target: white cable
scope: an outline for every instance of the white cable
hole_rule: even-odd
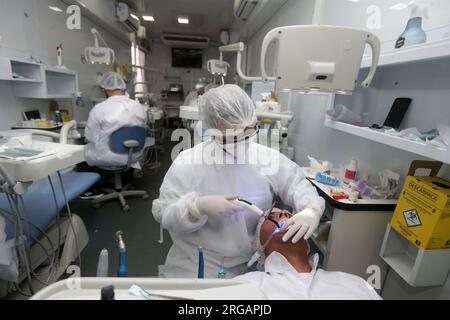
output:
[[[55,265],[54,264],[56,260],[55,250],[52,242],[49,236],[40,228],[30,222],[28,216],[22,196],[19,195],[20,202],[22,206],[24,215],[24,221],[27,226],[28,230],[28,237],[32,238],[42,249],[47,257],[49,264],[50,262],[49,272],[49,276],[46,282],[38,278],[38,274],[32,269],[31,270],[32,275],[40,282],[45,285],[48,285],[50,279],[55,269]],[[42,233],[49,243],[51,252],[53,256],[50,260],[50,255],[43,244],[37,239],[31,236],[31,233],[29,229],[30,225],[36,228],[38,231]],[[30,262],[31,264],[31,246],[28,251]]]
[[[22,261],[24,265],[27,276],[27,280],[28,284],[31,294],[34,294],[34,290],[32,285],[31,274],[31,269],[27,258],[23,236],[24,238],[23,230],[22,221],[21,223],[20,215],[16,206],[14,206],[13,195],[9,194],[6,194],[12,212],[13,212],[16,219],[15,238],[16,244],[19,250],[19,256]]]
[[[82,265],[81,262],[81,252],[80,252],[77,238],[75,230],[72,219],[72,214],[70,208],[65,191],[60,171],[57,171],[57,174],[59,178],[61,189],[63,193],[64,198],[66,207],[68,212],[70,226],[74,235],[74,237],[76,249],[78,253],[79,266],[81,270]]]
[[[51,249],[50,249],[53,254],[53,258],[40,240],[32,235],[28,227],[28,233],[27,239],[33,240],[41,248],[43,252],[46,256],[49,263],[51,267],[50,268],[49,276],[47,281],[42,280],[37,276],[41,275],[37,273],[31,268],[30,268],[32,279],[34,275],[34,278],[43,285],[48,286],[51,276],[55,269],[55,262],[56,258],[53,244],[48,234],[43,230],[39,227],[33,223],[29,221],[28,217],[18,217],[26,223],[29,228],[30,225],[36,229],[46,238],[50,245]],[[14,223],[14,219],[9,216],[14,216],[14,215],[0,208],[0,214],[4,217],[9,221]],[[31,257],[30,250],[27,250],[28,260],[31,264]],[[23,200],[22,198],[21,203],[22,207],[24,208]],[[18,207],[18,204],[15,205]]]
[[[61,233],[62,235],[61,228],[61,223],[60,212],[57,201],[56,194],[53,184],[53,183],[50,176],[48,176],[49,183],[52,190],[53,197],[56,211],[57,211],[56,222],[56,223],[58,227],[58,251],[57,256],[56,265],[59,266],[59,260],[61,252],[62,247],[61,238]]]

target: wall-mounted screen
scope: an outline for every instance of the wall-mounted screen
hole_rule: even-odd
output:
[[[172,48],[172,67],[179,68],[202,68],[202,62],[203,50],[199,49],[179,48]]]

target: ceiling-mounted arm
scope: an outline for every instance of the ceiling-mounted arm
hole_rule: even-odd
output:
[[[264,79],[261,77],[253,77],[247,76],[243,73],[242,68],[242,53],[245,49],[245,46],[243,42],[239,42],[232,44],[228,45],[219,47],[220,57],[220,59],[223,59],[223,52],[236,52],[237,54],[237,58],[236,69],[238,74],[241,79],[248,81],[261,81]],[[269,81],[274,81],[277,79],[275,78],[268,78]]]
[[[315,3],[314,11],[313,16],[312,25],[321,25],[323,24],[324,6],[325,5],[324,0],[316,0]]]
[[[94,37],[94,39],[95,47],[99,47],[99,40],[101,40],[104,45],[108,48],[110,48],[104,39],[98,31],[97,29],[93,28],[92,27],[91,32]]]

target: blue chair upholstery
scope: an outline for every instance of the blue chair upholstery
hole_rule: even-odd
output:
[[[95,208],[99,208],[103,202],[113,199],[117,199],[120,201],[123,211],[128,211],[130,208],[126,202],[125,197],[132,196],[142,196],[144,200],[150,198],[145,190],[128,190],[132,187],[130,183],[123,187],[122,177],[121,176],[122,172],[130,170],[131,168],[133,156],[141,151],[145,148],[146,136],[146,130],[144,127],[134,126],[132,127],[122,127],[111,134],[109,141],[110,150],[115,153],[122,154],[128,154],[128,162],[121,167],[108,167],[102,166],[101,169],[112,171],[114,172],[115,184],[114,189],[104,188],[103,190],[106,194],[99,198],[91,201]]]
[[[139,144],[137,147],[133,148],[133,154],[140,151],[145,147],[146,132],[144,127],[135,126],[131,127],[124,127],[117,130],[111,134],[110,139],[110,150],[116,153],[127,154],[129,153],[129,149],[124,146],[124,142],[128,140],[136,140]]]
[[[64,196],[61,190],[59,178],[56,175],[51,177],[52,182],[55,189],[58,208],[56,208],[51,187],[47,178],[41,179],[33,182],[26,193],[23,195],[24,203],[30,222],[30,233],[32,237],[37,238],[40,234],[40,230],[34,227],[33,224],[44,231],[56,217],[59,211],[61,211],[65,206]],[[61,175],[68,202],[77,198],[96,183],[100,179],[100,175],[96,173],[88,173],[71,172]],[[9,219],[5,219],[6,223],[6,229],[7,239],[11,239],[15,236],[14,225]],[[10,212],[10,206],[5,194],[0,194],[0,208]]]

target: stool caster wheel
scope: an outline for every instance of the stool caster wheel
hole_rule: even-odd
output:
[[[124,207],[123,205],[123,210],[124,212],[128,212],[130,210],[130,206],[129,205],[125,205]]]

